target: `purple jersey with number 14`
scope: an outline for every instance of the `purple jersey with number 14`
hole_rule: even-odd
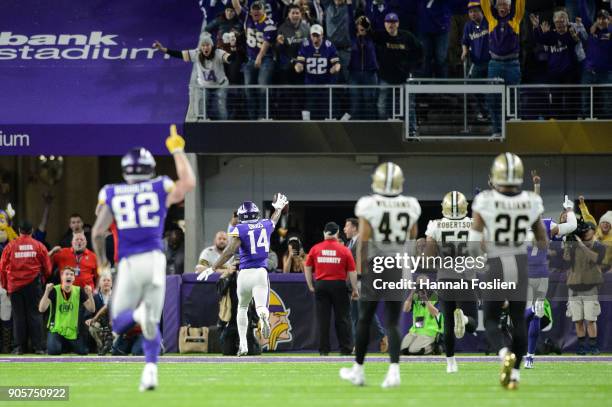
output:
[[[118,256],[120,260],[129,256],[156,250],[164,251],[163,232],[165,220],[167,214],[166,199],[174,184],[172,180],[166,176],[161,176],[150,180],[131,184],[116,184],[103,186],[99,194],[99,204],[107,205],[111,211],[118,231]]]
[[[270,237],[275,227],[274,223],[268,219],[264,219],[256,223],[239,223],[229,234],[230,237],[240,237],[241,243],[239,252],[240,258],[240,270],[255,268],[267,268],[267,262],[270,249]]]

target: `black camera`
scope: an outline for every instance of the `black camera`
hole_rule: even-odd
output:
[[[582,239],[582,237],[588,230],[593,228],[592,224],[581,219],[579,219],[577,223],[577,226],[575,230],[566,236],[566,241],[570,242],[575,241],[577,241],[576,236],[577,236]]]

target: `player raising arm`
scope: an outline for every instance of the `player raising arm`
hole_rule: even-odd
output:
[[[237,322],[240,342],[238,356],[248,356],[248,344],[247,340],[248,318],[247,313],[250,302],[254,297],[256,310],[261,323],[260,328],[262,336],[267,339],[270,334],[269,312],[267,307],[269,294],[269,287],[268,274],[266,269],[270,247],[270,237],[276,225],[288,203],[287,197],[279,193],[275,195],[274,200],[272,204],[275,210],[270,219],[260,219],[260,212],[257,206],[251,201],[245,201],[237,211],[239,222],[230,232],[231,241],[217,261],[212,266],[198,275],[197,280],[204,280],[224,264],[239,250],[240,261],[237,282],[237,293],[238,299]]]
[[[176,132],[176,126],[172,124],[170,136],[166,140],[166,146],[174,158],[178,179],[175,183],[167,176],[155,177],[155,160],[149,151],[143,147],[134,148],[123,157],[121,162],[125,183],[104,186],[99,193],[98,214],[92,232],[93,241],[100,272],[109,268],[105,247],[105,234],[113,220],[117,226],[119,261],[117,282],[113,294],[111,306],[113,331],[120,336],[137,323],[141,326],[144,338],[143,347],[146,363],[141,377],[140,391],[153,390],[157,385],[157,362],[161,344],[159,325],[164,300],[166,259],[163,250],[163,230],[168,207],[183,200],[186,193],[195,187],[195,176],[184,152],[185,140]]]

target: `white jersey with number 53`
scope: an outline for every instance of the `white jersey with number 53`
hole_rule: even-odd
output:
[[[421,208],[416,198],[400,195],[391,197],[375,194],[360,198],[355,207],[355,215],[366,219],[371,226],[373,234],[371,239],[376,242],[402,244],[408,239],[410,230],[417,222],[421,214]]]
[[[512,195],[503,194],[495,190],[486,190],[476,196],[472,205],[472,211],[479,214],[484,222],[485,228],[484,238],[486,243],[487,252],[489,257],[497,257],[504,255],[526,254],[527,234],[533,223],[537,221],[544,209],[541,197],[533,192],[525,191]]]

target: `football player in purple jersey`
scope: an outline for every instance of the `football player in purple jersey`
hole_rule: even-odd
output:
[[[544,315],[544,302],[548,290],[549,274],[549,267],[548,250],[539,250],[537,245],[529,244],[527,248],[528,281],[527,302],[527,308],[525,312],[525,317],[528,322],[528,344],[524,367],[528,369],[533,368],[536,347],[541,329],[541,320]],[[565,222],[557,224],[550,218],[542,219],[550,243],[554,248],[558,242],[562,240],[564,236],[574,231],[577,226],[577,219],[573,210],[574,204],[566,195],[563,203]],[[540,195],[541,180],[536,171],[531,171],[534,188],[534,192]],[[533,241],[533,233],[529,232],[527,239]]]
[[[99,271],[109,270],[105,247],[105,234],[112,223],[116,224],[118,235],[118,275],[111,306],[113,331],[121,336],[136,323],[141,326],[144,338],[143,347],[146,362],[141,378],[140,391],[153,390],[157,385],[157,361],[161,346],[159,326],[164,300],[166,259],[164,253],[163,232],[165,220],[169,206],[182,201],[187,193],[195,187],[195,176],[184,152],[185,140],[176,132],[176,126],[172,124],[170,136],[166,140],[166,146],[174,158],[178,179],[175,183],[167,176],[155,176],[155,160],[147,149],[140,147],[134,148],[123,157],[121,162],[125,183],[106,185],[100,190],[96,221],[92,231],[94,247],[97,257]]]
[[[197,280],[204,280],[230,259],[239,248],[240,263],[237,284],[238,308],[237,313],[237,323],[240,342],[238,356],[244,356],[248,355],[247,335],[248,321],[247,312],[250,302],[254,297],[256,310],[260,323],[261,335],[267,340],[270,334],[269,312],[267,307],[269,295],[269,284],[266,266],[270,249],[270,237],[288,202],[287,198],[279,192],[276,196],[272,204],[275,210],[270,219],[260,219],[260,212],[257,206],[251,201],[245,201],[238,209],[237,213],[239,222],[228,234],[231,240],[221,256],[212,267],[199,274]]]

